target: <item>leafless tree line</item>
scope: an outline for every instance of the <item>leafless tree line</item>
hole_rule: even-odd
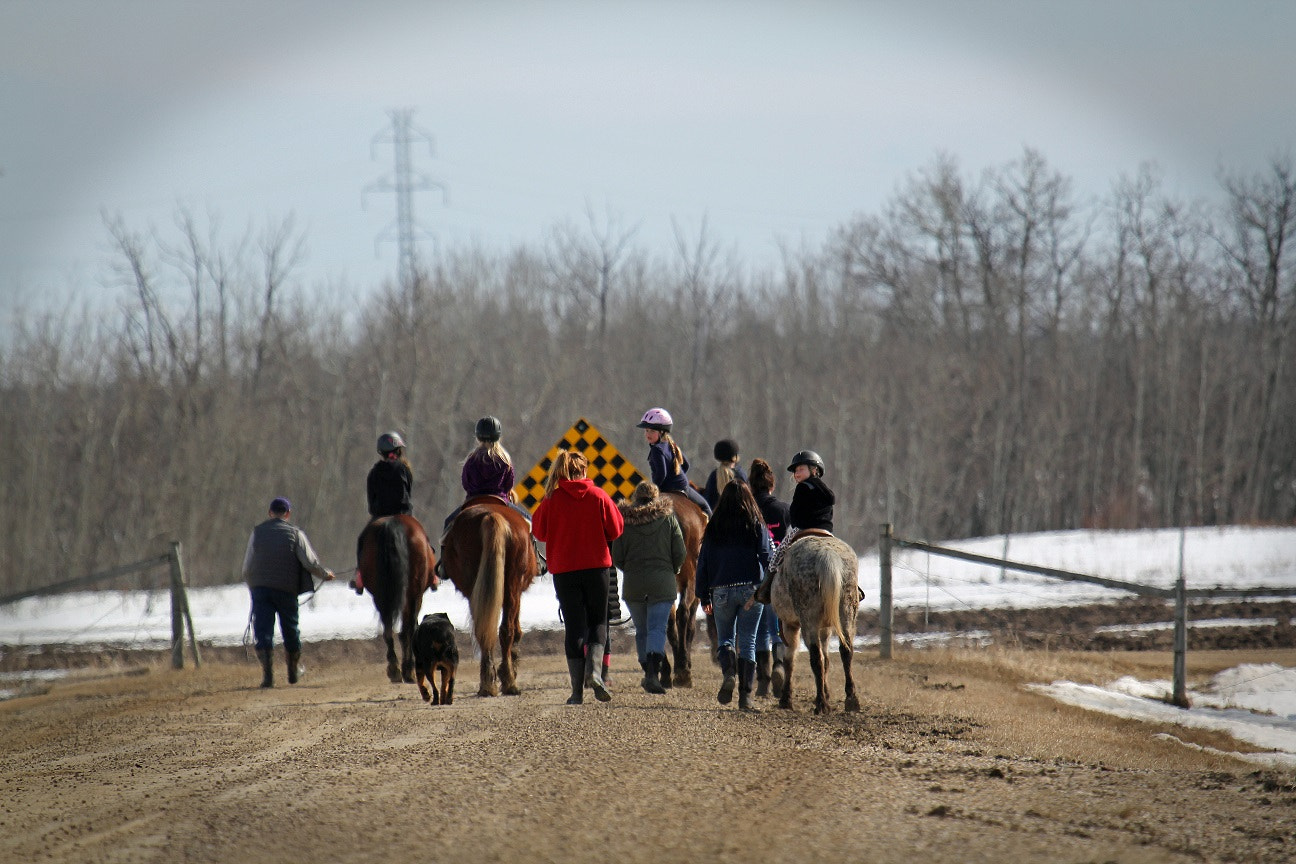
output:
[[[460,497],[458,473],[479,415],[499,415],[520,477],[582,415],[642,468],[645,446],[634,423],[653,404],[671,409],[696,482],[705,480],[715,439],[737,438],[745,460],[762,455],[780,469],[799,448],[819,450],[838,496],[837,530],[862,549],[886,520],[909,536],[943,538],[1092,526],[1117,528],[1296,520],[1296,390],[1291,383],[1296,295],[1296,178],[1289,158],[1247,177],[1221,173],[1222,205],[1169,199],[1151,167],[1119,180],[1101,203],[1079,202],[1064,177],[1029,149],[1020,159],[972,179],[945,156],[912,175],[883,210],[845,224],[820,251],[787,255],[777,272],[751,272],[703,226],[662,255],[649,255],[614,215],[558,227],[540,246],[498,255],[471,249],[451,252],[407,286],[386,285],[353,301],[302,288],[296,275],[306,239],[289,220],[231,243],[184,212],[166,237],[109,220],[120,301],[118,315],[26,315],[1,359],[5,495],[0,501],[0,584],[12,591],[154,555],[179,538],[195,585],[234,581],[248,531],[274,495],[286,495],[328,564],[347,569],[365,516],[364,483],[378,433],[392,427],[407,437],[416,478],[416,512],[434,534]]]

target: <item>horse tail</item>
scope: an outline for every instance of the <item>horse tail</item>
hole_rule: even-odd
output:
[[[389,518],[382,523],[376,549],[376,577],[371,587],[384,629],[391,627],[403,603],[410,571],[408,537],[404,525],[396,518]]]
[[[842,645],[850,644],[842,623],[840,606],[841,602],[843,561],[830,549],[816,544],[813,550],[818,559],[816,570],[819,576],[819,584],[822,607],[821,626],[834,632]]]
[[[470,600],[470,606],[475,638],[484,657],[496,647],[498,639],[498,631],[503,605],[506,557],[507,553],[506,540],[509,530],[508,522],[497,514],[491,513],[483,517],[480,525],[482,546],[477,575]]]

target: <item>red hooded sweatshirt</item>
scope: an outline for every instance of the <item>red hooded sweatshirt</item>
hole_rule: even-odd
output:
[[[622,534],[624,523],[620,510],[606,493],[587,477],[576,480],[561,480],[553,493],[542,500],[534,513],[532,531],[537,539],[546,543],[547,567],[552,574],[612,566],[609,543]]]

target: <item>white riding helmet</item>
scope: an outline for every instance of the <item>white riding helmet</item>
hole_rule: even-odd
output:
[[[637,428],[645,428],[652,429],[662,432],[670,432],[673,422],[671,415],[664,409],[659,407],[655,407],[648,410],[637,425]]]

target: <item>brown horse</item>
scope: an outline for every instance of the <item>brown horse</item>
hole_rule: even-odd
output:
[[[681,528],[685,542],[686,556],[684,563],[676,577],[678,596],[667,631],[668,638],[674,658],[673,680],[669,660],[664,663],[661,672],[662,683],[673,681],[674,686],[691,687],[691,651],[696,632],[696,618],[699,601],[695,592],[695,570],[707,519],[702,509],[683,492],[666,492]]]
[[[502,500],[493,496],[480,496],[469,499],[450,527],[443,545],[444,572],[459,592],[469,599],[473,633],[481,656],[479,696],[516,695],[520,693],[516,678],[519,655],[517,644],[521,637],[520,614],[521,596],[538,574],[539,567],[526,518]],[[493,652],[498,644],[500,654],[497,691]]]
[[[365,589],[371,594],[382,624],[387,653],[387,675],[393,683],[414,682],[412,642],[424,593],[432,581],[436,558],[425,532],[418,520],[408,514],[377,518],[368,524],[361,535],[360,568],[364,576]],[[398,668],[393,635],[395,619],[399,614],[400,620],[401,661]]]
[[[814,714],[830,714],[831,702],[827,678],[828,640],[830,633],[837,635],[843,668],[846,712],[858,711],[860,707],[853,680],[852,665],[858,608],[861,596],[858,584],[858,557],[850,546],[835,536],[803,536],[786,545],[771,588],[772,605],[779,618],[787,650],[784,662],[784,681],[779,703],[779,708],[791,710],[792,673],[798,634],[808,650],[816,687]]]

